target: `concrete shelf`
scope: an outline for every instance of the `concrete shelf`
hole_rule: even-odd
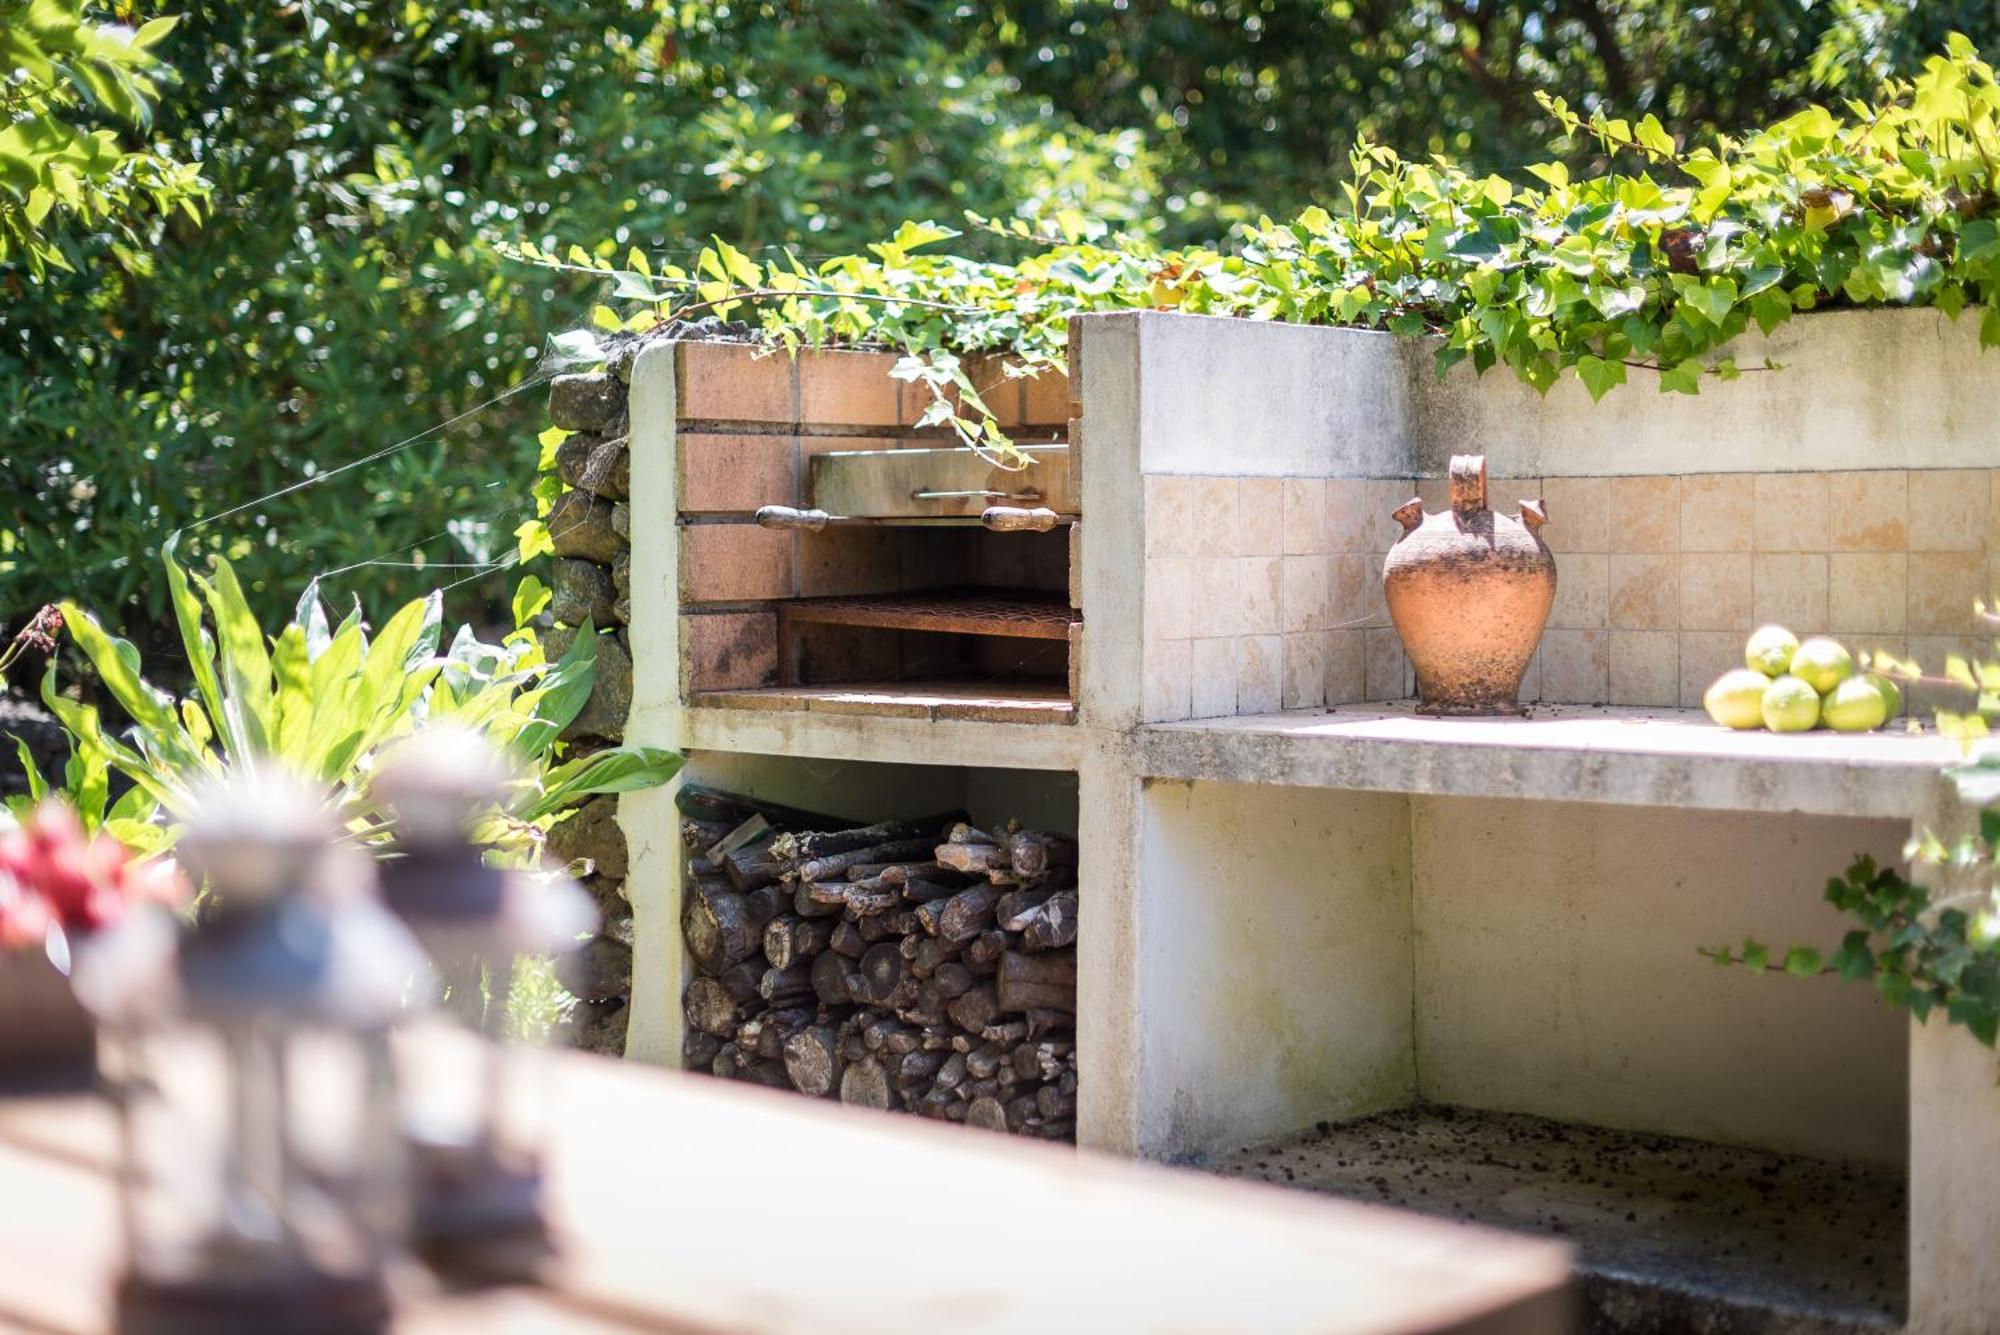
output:
[[[1418,715],[1409,701],[1152,725],[1142,728],[1144,763],[1148,776],[1367,791],[1841,816],[1908,817],[1924,809],[1937,789],[1939,769],[1958,754],[1953,744],[1933,734],[1915,735],[1890,731],[1869,734],[1732,732],[1715,725],[1697,710],[1538,705],[1529,717],[1493,719],[1433,718]]]
[[[1899,1327],[1905,1287],[1905,1194],[1900,1171],[1862,1164],[1835,1163],[1670,1137],[1571,1125],[1533,1117],[1420,1105],[1238,1151],[1208,1165],[1224,1175],[1268,1182],[1526,1233],[1556,1235],[1576,1245],[1592,1309],[1616,1329],[1847,1332],[1892,1330]]]

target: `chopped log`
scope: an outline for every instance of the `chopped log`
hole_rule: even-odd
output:
[[[852,922],[843,921],[835,925],[829,939],[829,949],[838,954],[857,960],[866,951],[868,943],[861,936],[859,930]]]
[[[815,832],[800,832],[782,835],[773,844],[773,855],[803,861],[898,841],[930,836],[963,816],[962,812],[953,811],[915,820],[894,820],[842,830]]]
[[[892,1093],[886,1073],[881,1065],[871,1057],[847,1066],[839,1081],[839,1099],[846,1104],[883,1110],[891,1107]]]
[[[938,966],[933,975],[941,996],[946,1002],[955,998],[974,986],[976,979],[970,970],[957,960],[948,960]]]
[[[1040,1116],[1033,1094],[1015,1096],[1005,1102],[1005,1110],[1009,1132],[1018,1133],[1022,1131],[1030,1119]]]
[[[994,986],[990,984],[981,984],[967,990],[951,1000],[946,1009],[954,1024],[971,1033],[979,1033],[999,1015],[1003,1009]]]
[[[926,1088],[946,1061],[949,1054],[945,1051],[935,1051],[919,1049],[903,1055],[894,1066],[892,1077],[898,1088],[908,1093],[921,1087]]]
[[[1027,1039],[1028,1035],[1028,1023],[1024,1020],[1010,1020],[989,1024],[979,1033],[983,1040],[1007,1046],[1011,1048]]]
[[[794,864],[769,858],[766,844],[736,850],[717,860],[732,885],[741,893],[774,885],[780,878],[794,869]]]
[[[955,1027],[942,1023],[925,1026],[921,1031],[922,1045],[925,1049],[940,1051],[953,1048],[959,1033]]]
[[[845,1065],[840,1056],[834,1030],[825,1026],[810,1026],[791,1033],[783,1043],[783,1062],[792,1084],[799,1092],[814,1097],[826,1097],[833,1093],[838,1086]]]
[[[766,925],[763,940],[763,954],[772,968],[782,970],[796,963],[806,962],[827,948],[835,925],[825,920],[807,920],[782,914]]]
[[[1076,1004],[1076,956],[1073,950],[1032,955],[1010,950],[1001,957],[996,976],[996,989],[1001,1009],[1008,1011],[1025,1011],[1037,1009],[1074,1013]]]
[[[906,966],[896,946],[884,943],[871,946],[859,960],[858,981],[855,987],[856,999],[866,1004],[887,1005],[895,994],[898,986],[907,976]]]
[[[682,1068],[686,1070],[708,1070],[722,1045],[722,1040],[714,1035],[690,1028],[683,1036]]]
[[[963,885],[945,883],[938,880],[906,875],[900,882],[902,894],[906,900],[920,904],[946,898],[956,893]]]
[[[1055,1141],[1074,1141],[1075,1131],[1073,1119],[1049,1120],[1031,1130],[1031,1134],[1043,1139]]]
[[[776,1088],[789,1088],[790,1082],[781,1063],[763,1060],[743,1051],[733,1042],[723,1046],[711,1064],[711,1073],[721,1078],[752,1082]]]
[[[957,1100],[951,1090],[934,1089],[925,1094],[912,1105],[917,1116],[939,1120],[947,1120],[951,1109],[957,1105]]]
[[[833,1006],[844,1005],[852,999],[855,972],[852,960],[840,953],[829,949],[814,957],[810,966],[810,976],[815,997],[824,1005]]]
[[[933,1090],[956,1090],[967,1078],[967,1061],[964,1053],[953,1052],[938,1069],[933,1085]]]
[[[995,929],[983,932],[970,944],[965,947],[962,957],[967,965],[976,973],[992,972],[997,967],[999,959],[1009,949],[1010,941],[1004,932]]]
[[[994,1076],[1009,1056],[996,1044],[982,1043],[967,1054],[967,1071],[973,1078],[983,1080]]]
[[[1057,1084],[1044,1084],[1037,1091],[1035,1096],[1038,1111],[1045,1119],[1073,1118],[1076,1108],[1075,1091],[1063,1091]]]
[[[916,989],[913,999],[899,1010],[899,1018],[908,1023],[925,1026],[941,1023],[945,1017],[945,1000],[939,992],[934,980],[913,980]]]
[[[1002,930],[1017,932],[1022,929],[1013,923],[1027,911],[1037,907],[1048,899],[1053,892],[1045,887],[1026,887],[1010,890],[999,897],[994,906],[995,921]]]
[[[992,845],[997,842],[992,836],[964,822],[957,822],[952,825],[946,837],[948,843],[962,845]]]
[[[690,818],[682,821],[680,825],[680,835],[684,849],[689,852],[699,852],[708,848],[728,834],[731,827],[727,823],[698,820]]]
[[[839,817],[800,809],[694,784],[683,784],[675,793],[675,806],[681,815],[698,819],[721,822],[733,827],[753,814],[760,814],[781,829],[839,830],[852,827],[856,822]]]
[[[888,884],[878,878],[868,880],[850,881],[842,888],[844,902],[847,912],[857,917],[867,917],[891,911],[903,903],[901,887]]]
[[[700,976],[690,981],[683,997],[684,1016],[692,1029],[724,1039],[731,1038],[746,1012],[745,1007],[757,997],[758,974],[754,967],[746,964],[736,967],[719,976]]]
[[[903,933],[897,931],[888,915],[873,915],[866,917],[850,917],[862,939],[872,945],[886,942],[899,947]]]
[[[745,1021],[737,1030],[736,1043],[746,1052],[765,1060],[776,1060],[782,1057],[784,1040],[793,1032],[812,1023],[816,1017],[811,1008],[787,1008],[766,1011]]]
[[[760,951],[764,926],[776,912],[776,904],[764,892],[746,896],[732,891],[725,882],[712,878],[698,878],[689,888],[683,913],[683,936],[695,965],[704,972],[716,973]]]
[[[774,828],[764,816],[753,814],[735,827],[702,852],[711,862],[722,863],[732,852],[770,841]]]
[[[918,944],[911,959],[912,971],[919,976],[930,976],[937,968],[958,954],[958,948],[955,944],[936,937],[917,937]]]
[[[920,858],[934,843],[929,839],[905,839],[809,859],[796,864],[797,875],[803,881],[821,881],[843,878],[849,867],[860,864],[901,862]]]
[[[817,882],[800,881],[795,897],[803,897],[825,910],[840,912],[846,909],[846,884],[836,881]]]
[[[997,845],[946,843],[935,847],[934,856],[940,866],[954,871],[987,875],[997,870],[1012,875],[1011,862],[1005,850]]]
[[[1007,836],[1004,841],[1014,872],[1025,877],[1038,877],[1057,867],[1074,865],[1077,859],[1076,842],[1062,836],[1029,831],[1021,831]]]
[[[793,889],[792,912],[803,918],[825,918],[830,921],[839,916],[844,908],[844,901],[839,903],[821,903],[812,893],[817,887],[809,883],[800,882]]]
[[[810,965],[801,963],[782,970],[773,968],[764,973],[759,984],[759,995],[773,1003],[799,999],[815,994]]]
[[[1074,1012],[1037,1007],[1031,1007],[1025,1012],[1029,1038],[1035,1038],[1052,1031],[1068,1032],[1075,1024]]]
[[[936,934],[949,941],[968,942],[993,925],[993,909],[1001,893],[992,885],[976,885],[943,902],[943,907],[936,915]]]
[[[986,1096],[975,1099],[967,1109],[965,1125],[1002,1133],[1009,1129],[1004,1105],[997,1097]]]
[[[1023,946],[1030,951],[1043,951],[1059,949],[1074,944],[1078,934],[1078,896],[1074,890],[1065,890],[1051,896],[1038,906],[1023,913],[1013,923],[1003,923],[1006,929],[1021,932]]]

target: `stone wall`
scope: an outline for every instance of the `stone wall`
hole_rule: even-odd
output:
[[[556,449],[556,468],[566,487],[546,518],[554,550],[549,573],[552,595],[547,614],[555,624],[542,635],[550,659],[566,654],[586,622],[597,632],[596,677],[590,699],[563,736],[582,751],[622,740],[632,694],[632,665],[628,640],[630,542],[627,380],[631,349],[604,372],[557,376],[551,387],[549,413],[552,424],[571,433]],[[551,830],[547,848],[552,860],[587,859],[592,869],[582,880],[599,905],[603,920],[599,936],[558,964],[558,980],[577,1000],[570,1022],[570,1039],[585,1049],[617,1055],[624,1051],[631,980],[633,939],[631,907],[625,891],[628,851],[617,821],[617,796],[594,796]]]

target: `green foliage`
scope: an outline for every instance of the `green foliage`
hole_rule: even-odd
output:
[[[979,7],[983,42],[1024,84],[1090,126],[1137,128],[1157,152],[1171,230],[1179,239],[1208,239],[1229,222],[1254,220],[1257,208],[1285,217],[1324,197],[1357,138],[1389,144],[1413,159],[1441,153],[1489,171],[1516,171],[1541,160],[1558,126],[1534,96],[1544,88],[1577,105],[1635,118],[1651,113],[1681,142],[1777,120],[1817,98],[1870,93],[1884,77],[1913,74],[1952,30],[1970,33],[1983,46],[2000,39],[2000,13],[1986,0],[1275,0],[995,0]],[[1603,169],[1595,144],[1576,142],[1564,161],[1581,175]]]
[[[1739,949],[1721,947],[1702,951],[1719,964],[1782,972],[1797,977],[1828,975],[1872,985],[1886,1004],[1909,1011],[1921,1022],[1937,1011],[1991,1049],[2000,1035],[2000,901],[1994,889],[1997,824],[1989,820],[1982,834],[1946,847],[1933,840],[1921,840],[1914,859],[1944,890],[1937,894],[1892,867],[1878,867],[1870,856],[1858,857],[1841,877],[1828,880],[1826,901],[1859,924],[1829,956],[1807,946],[1792,946],[1781,964],[1771,964],[1769,947],[1747,939]]]
[[[17,501],[0,520],[0,588],[88,604],[155,652],[173,644],[167,589],[141,552],[193,522],[182,551],[234,560],[262,620],[273,623],[308,579],[385,606],[464,578],[485,624],[506,616],[501,577],[475,578],[509,551],[534,459],[531,393],[473,413],[493,396],[531,385],[544,333],[587,314],[589,284],[492,262],[491,243],[584,234],[621,254],[632,244],[665,251],[712,231],[831,250],[854,247],[912,213],[1046,211],[1141,226],[1151,212],[1148,159],[1131,135],[1087,133],[966,51],[957,6],[934,1],[635,5],[618,0],[471,0],[456,4],[321,0],[309,5],[192,0],[163,52],[180,76],[158,113],[158,133],[185,146],[214,184],[213,211],[200,230],[178,222],[160,236],[150,276],[111,269],[53,283],[31,303],[0,312],[0,485]],[[376,453],[469,412],[448,429],[250,510],[216,519],[268,493]]]
[[[352,836],[378,843],[387,827],[366,786],[375,757],[397,739],[430,726],[461,726],[480,732],[509,755],[526,776],[475,831],[475,838],[518,860],[531,860],[555,814],[591,794],[627,791],[663,782],[679,769],[680,757],[651,747],[617,747],[565,759],[557,737],[588,700],[595,669],[595,638],[586,626],[561,661],[548,665],[531,633],[517,632],[500,646],[481,643],[465,628],[441,654],[441,600],[436,593],[403,606],[371,635],[358,606],[336,625],[311,586],[276,637],[262,633],[230,563],[218,560],[212,578],[184,573],[169,551],[164,560],[179,627],[196,683],[196,696],[178,700],[144,680],[139,652],[73,604],[63,608],[68,630],[132,725],[122,738],[107,733],[97,709],[59,694],[52,663],[42,697],[67,729],[101,809],[104,767],[116,769],[136,784],[130,810],[113,813],[139,821],[157,817],[170,833],[187,815],[202,786],[233,767],[275,761],[322,788]],[[91,803],[72,787],[72,798],[88,813]]]
[[[1640,170],[1577,178],[1559,162],[1534,166],[1535,187],[1361,145],[1340,214],[1312,205],[1287,224],[1259,223],[1237,253],[1069,238],[1008,263],[934,249],[959,234],[938,224],[906,222],[887,240],[811,267],[792,255],[762,262],[718,239],[688,267],[635,260],[624,271],[584,250],[525,247],[515,253],[550,268],[615,271],[629,314],[599,313],[602,327],[632,329],[709,316],[754,321],[766,339],[792,347],[833,342],[885,343],[908,354],[896,374],[935,389],[931,421],[954,421],[965,444],[1002,453],[1010,449],[965,368],[964,353],[1000,353],[1006,374],[1033,374],[1062,360],[1067,318],[1081,312],[1140,308],[1380,329],[1436,338],[1439,373],[1466,359],[1480,372],[1501,364],[1543,393],[1572,371],[1595,398],[1639,374],[1665,392],[1697,393],[1702,377],[1740,374],[1725,350],[1752,325],[1767,333],[1797,312],[1832,306],[1929,305],[1953,315],[1983,304],[1982,343],[2000,341],[2000,84],[1962,37],[1911,82],[1890,84],[1875,104],[1850,103],[1845,117],[1815,106],[1750,135],[1682,149],[1652,115],[1633,122],[1545,98],[1550,114],[1572,135],[1648,164]],[[1049,239],[1018,221],[990,229],[1034,245]]]
[[[102,119],[144,130],[150,123],[161,67],[153,49],[173,28],[176,20],[157,17],[136,30],[87,18],[82,0],[0,0],[0,275],[17,266],[38,281],[51,269],[73,271],[89,261],[76,234],[108,233],[124,263],[143,265],[144,217],[178,207],[197,222],[203,189],[197,170],[159,149],[125,147],[116,131],[93,123]]]

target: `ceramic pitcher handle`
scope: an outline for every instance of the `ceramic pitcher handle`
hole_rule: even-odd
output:
[[[1451,458],[1449,467],[1450,499],[1452,509],[1461,514],[1470,514],[1487,508],[1487,461],[1484,455],[1456,455]]]

